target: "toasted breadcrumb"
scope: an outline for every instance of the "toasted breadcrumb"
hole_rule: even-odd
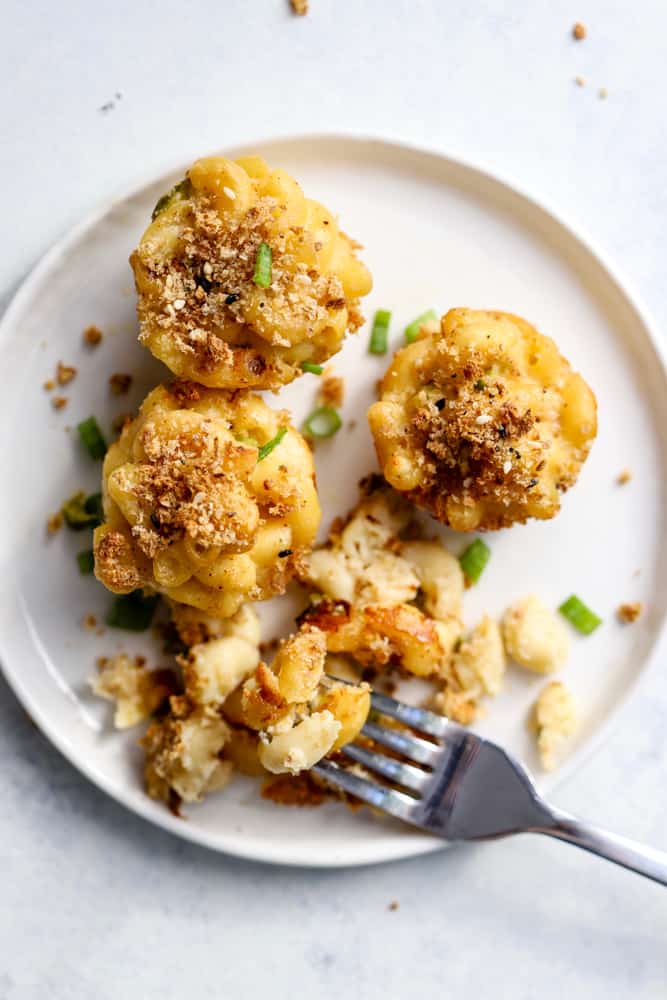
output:
[[[580,41],[585,39],[587,34],[586,28],[584,24],[580,22],[576,22],[572,29],[572,35],[575,40]]]
[[[389,911],[396,911],[399,909],[399,905],[400,905],[398,901],[394,900],[394,901],[390,902],[388,907]]]
[[[73,366],[64,364],[63,362],[59,361],[57,365],[57,370],[56,377],[58,385],[64,386],[71,382],[75,377],[77,373],[77,369]]]
[[[58,532],[63,527],[63,516],[61,512],[57,512],[51,515],[50,515],[47,521],[47,531],[50,536]]]
[[[580,75],[579,75],[575,77],[575,83],[580,87],[584,87],[586,83],[586,81],[584,77]]]
[[[624,624],[629,624],[635,622],[641,614],[642,610],[642,605],[640,602],[622,603],[617,610],[617,616],[620,622]]]
[[[61,396],[53,396],[52,399],[52,405],[55,410],[60,410],[66,407],[69,401],[67,397]]]
[[[85,615],[81,622],[82,628],[86,630],[91,631],[96,629],[98,624],[97,619],[94,614],[90,613]]]
[[[112,394],[117,395],[122,395],[128,392],[131,386],[133,380],[131,374],[121,373],[113,373],[109,379],[109,384]]]
[[[332,370],[328,368],[323,374],[319,382],[318,401],[323,405],[327,405],[339,409],[342,405],[344,397],[344,381],[342,377],[334,375]]]
[[[56,382],[52,379],[47,379],[43,384],[44,390],[48,392],[54,390]]]
[[[308,13],[309,5],[309,0],[290,0],[291,7],[293,12],[298,16],[304,16]]]
[[[627,467],[621,471],[617,477],[617,485],[624,485],[630,482],[632,478],[632,473]]]
[[[280,805],[304,807],[321,805],[327,796],[327,790],[317,785],[307,772],[294,776],[287,774],[279,775],[267,781],[264,785],[261,792],[262,798],[266,799]]]
[[[83,331],[82,337],[85,343],[90,346],[97,346],[101,341],[103,337],[102,331],[96,325],[91,325]]]
[[[608,96],[608,91],[606,87],[601,87],[598,92],[598,95],[599,99],[603,100],[607,98]]]

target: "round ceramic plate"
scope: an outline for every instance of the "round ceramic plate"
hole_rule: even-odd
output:
[[[510,668],[503,694],[489,703],[479,729],[517,754],[534,771],[543,790],[578,765],[644,669],[660,635],[667,605],[667,558],[664,523],[667,446],[667,387],[660,347],[644,315],[588,244],[540,205],[488,173],[438,154],[378,140],[312,136],[267,142],[226,152],[233,156],[255,150],[294,174],[308,193],[339,213],[344,229],[363,243],[376,286],[364,309],[370,318],[376,308],[392,309],[392,347],[400,347],[404,325],[426,309],[463,305],[519,312],[550,336],[593,386],[599,402],[600,433],[576,487],[566,497],[559,517],[487,536],[493,555],[479,585],[465,594],[465,616],[470,625],[485,611],[498,615],[511,600],[534,591],[553,607],[575,591],[603,617],[604,625],[589,639],[573,637],[571,658],[563,674],[579,702],[582,725],[562,770],[542,780],[525,719],[544,679]],[[440,842],[333,802],[312,810],[276,806],[260,798],[257,784],[241,778],[179,819],[143,794],[137,732],[114,733],[108,705],[93,698],[87,684],[97,657],[123,649],[147,652],[152,662],[160,662],[157,642],[108,629],[101,636],[80,626],[87,613],[102,621],[110,596],[92,579],[78,574],[75,555],[88,540],[65,530],[47,539],[46,517],[77,489],[98,490],[100,469],[83,452],[71,427],[92,412],[109,433],[113,417],[134,407],[167,372],[137,345],[133,280],[127,260],[158,198],[183,174],[182,168],[104,207],[53,248],[21,288],[2,323],[3,405],[0,463],[5,472],[0,522],[0,648],[5,674],[27,710],[55,745],[87,776],[129,808],[174,833],[228,853],[273,862],[329,866],[375,862],[434,850]],[[325,526],[355,503],[358,479],[376,466],[365,414],[387,360],[367,355],[368,327],[348,339],[333,365],[345,377],[344,428],[315,451]],[[307,374],[272,400],[292,410],[297,424],[313,406],[317,378]],[[69,405],[57,412],[43,386],[60,360],[78,367],[77,379],[63,390]],[[262,606],[266,637],[288,632],[295,602],[282,599]],[[641,600],[646,612],[632,627],[618,625],[614,612],[619,602]],[[129,397],[113,397],[107,387],[112,372],[130,372],[135,379]],[[82,344],[81,331],[91,323],[104,330],[104,342],[93,351]],[[449,534],[446,542],[458,553],[468,540]],[[621,487],[615,480],[625,466],[632,471],[632,481]]]

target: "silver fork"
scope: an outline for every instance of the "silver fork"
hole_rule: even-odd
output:
[[[546,803],[538,794],[526,769],[499,746],[434,713],[416,708],[375,692],[371,699],[373,711],[361,734],[406,759],[400,761],[353,742],[344,746],[340,752],[387,780],[387,785],[358,776],[332,760],[322,759],[313,769],[330,784],[405,822],[450,841],[472,841],[498,838],[521,832],[539,833],[564,840],[667,886],[667,854],[584,823]],[[379,712],[430,738],[425,739],[401,729],[383,727],[376,721]]]

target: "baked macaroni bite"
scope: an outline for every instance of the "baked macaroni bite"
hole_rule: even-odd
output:
[[[392,486],[443,523],[459,531],[494,530],[532,518],[549,519],[559,511],[562,494],[573,485],[597,433],[596,398],[582,377],[572,370],[553,342],[520,317],[501,312],[452,309],[442,319],[439,333],[422,330],[416,341],[397,352],[381,383],[379,401],[371,406],[368,416],[382,472]]]
[[[153,390],[145,400],[136,419],[125,426],[119,440],[108,449],[103,468],[104,523],[95,530],[95,575],[110,590],[121,595],[144,587],[162,593],[175,602],[196,608],[223,619],[237,612],[244,599],[263,600],[282,592],[315,537],[320,517],[311,452],[301,435],[289,425],[287,412],[271,410],[257,395],[214,390],[179,381]]]
[[[262,158],[253,156],[232,160],[217,155],[195,161],[184,179],[157,203],[152,220],[131,257],[139,300],[140,340],[175,373],[213,388],[278,388],[301,374],[303,362],[323,363],[340,349],[346,330],[356,331],[363,322],[358,300],[372,289],[371,275],[356,255],[358,245],[341,230],[335,217],[322,205],[306,197],[297,182],[284,170],[270,168]]]

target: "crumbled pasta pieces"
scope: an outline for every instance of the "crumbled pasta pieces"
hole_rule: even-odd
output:
[[[139,298],[140,340],[175,373],[215,388],[278,388],[302,374],[302,362],[321,363],[338,351],[347,330],[356,330],[363,323],[358,300],[372,288],[370,274],[356,256],[354,243],[339,228],[336,218],[323,206],[305,197],[298,183],[283,170],[270,168],[259,156],[248,156],[235,161],[216,156],[198,160],[189,170],[186,178],[158,203],[152,221],[131,258]],[[254,281],[258,249],[263,245],[270,249],[272,264],[267,287]]]
[[[392,486],[442,522],[459,531],[493,530],[532,518],[548,519],[559,511],[561,494],[574,484],[597,432],[596,398],[581,376],[574,372],[551,340],[520,317],[505,313],[452,308],[442,319],[440,333],[420,332],[415,342],[397,352],[380,385],[380,401],[371,406],[368,416],[382,472]]]
[[[188,647],[228,636],[233,636],[243,639],[252,645],[259,647],[261,638],[259,618],[251,604],[245,602],[230,618],[216,618],[195,608],[169,601],[171,620],[181,641]]]
[[[578,723],[576,704],[570,690],[561,682],[555,681],[548,684],[541,692],[534,706],[530,722],[531,727],[536,735],[537,745],[542,764],[545,770],[550,771],[555,769],[564,746],[569,738],[575,733]]]
[[[148,718],[176,688],[176,679],[171,671],[146,669],[142,658],[120,654],[109,658],[103,657],[98,662],[99,673],[91,680],[92,691],[97,695],[115,704],[114,728],[123,729],[134,726]]]
[[[487,615],[482,620],[470,634],[462,640],[454,652],[443,675],[445,683],[443,689],[435,695],[434,706],[445,715],[463,724],[470,724],[478,715],[478,702],[484,696],[494,696],[500,692],[505,672],[506,661],[499,625]]]
[[[276,774],[285,773],[297,774],[304,770],[308,770],[332,749],[341,730],[341,723],[335,719],[329,710],[315,712],[304,718],[289,730],[266,736],[268,741],[260,743],[259,758],[264,767],[269,771]]]
[[[546,674],[555,672],[565,664],[569,651],[569,636],[564,625],[549,608],[534,595],[530,595],[507,608],[502,620],[502,633],[506,652],[513,661],[529,670],[539,673]]]
[[[179,382],[153,390],[145,400],[136,419],[124,427],[119,440],[108,449],[103,468],[105,522],[95,532],[95,569],[98,579],[115,593],[127,593],[145,586],[214,617],[226,618],[236,612],[246,597],[259,601],[282,592],[314,539],[320,518],[311,453],[301,435],[287,424],[287,414],[271,410],[257,395],[205,389],[191,383]],[[258,465],[259,448],[282,428],[287,430],[279,445]],[[278,558],[288,549],[289,557]]]
[[[295,636],[281,644],[272,663],[272,670],[277,675],[279,689],[282,696],[287,702],[298,703],[309,701],[317,690],[323,675],[326,652],[326,638],[319,629],[305,627]]]
[[[209,792],[221,789],[229,781],[232,771],[232,762],[222,759],[221,754],[230,737],[230,729],[217,713],[193,706],[186,697],[172,697],[170,714],[162,720],[152,723],[141,742],[145,755],[145,777],[147,793],[154,798],[169,802],[171,789],[185,802],[198,802]]]
[[[182,659],[185,691],[192,701],[200,705],[214,705],[221,704],[229,694],[254,672],[259,663],[259,650],[257,646],[237,636],[231,635],[224,637],[210,640],[192,647],[187,658]]]
[[[389,664],[399,666],[407,672],[422,677],[437,675],[442,670],[450,651],[443,645],[443,636],[434,620],[429,618],[413,605],[401,603],[379,603],[351,606],[343,602],[335,602],[325,599],[309,607],[301,620],[322,630],[326,636],[327,649],[331,652],[350,655],[361,664],[383,667]]]

